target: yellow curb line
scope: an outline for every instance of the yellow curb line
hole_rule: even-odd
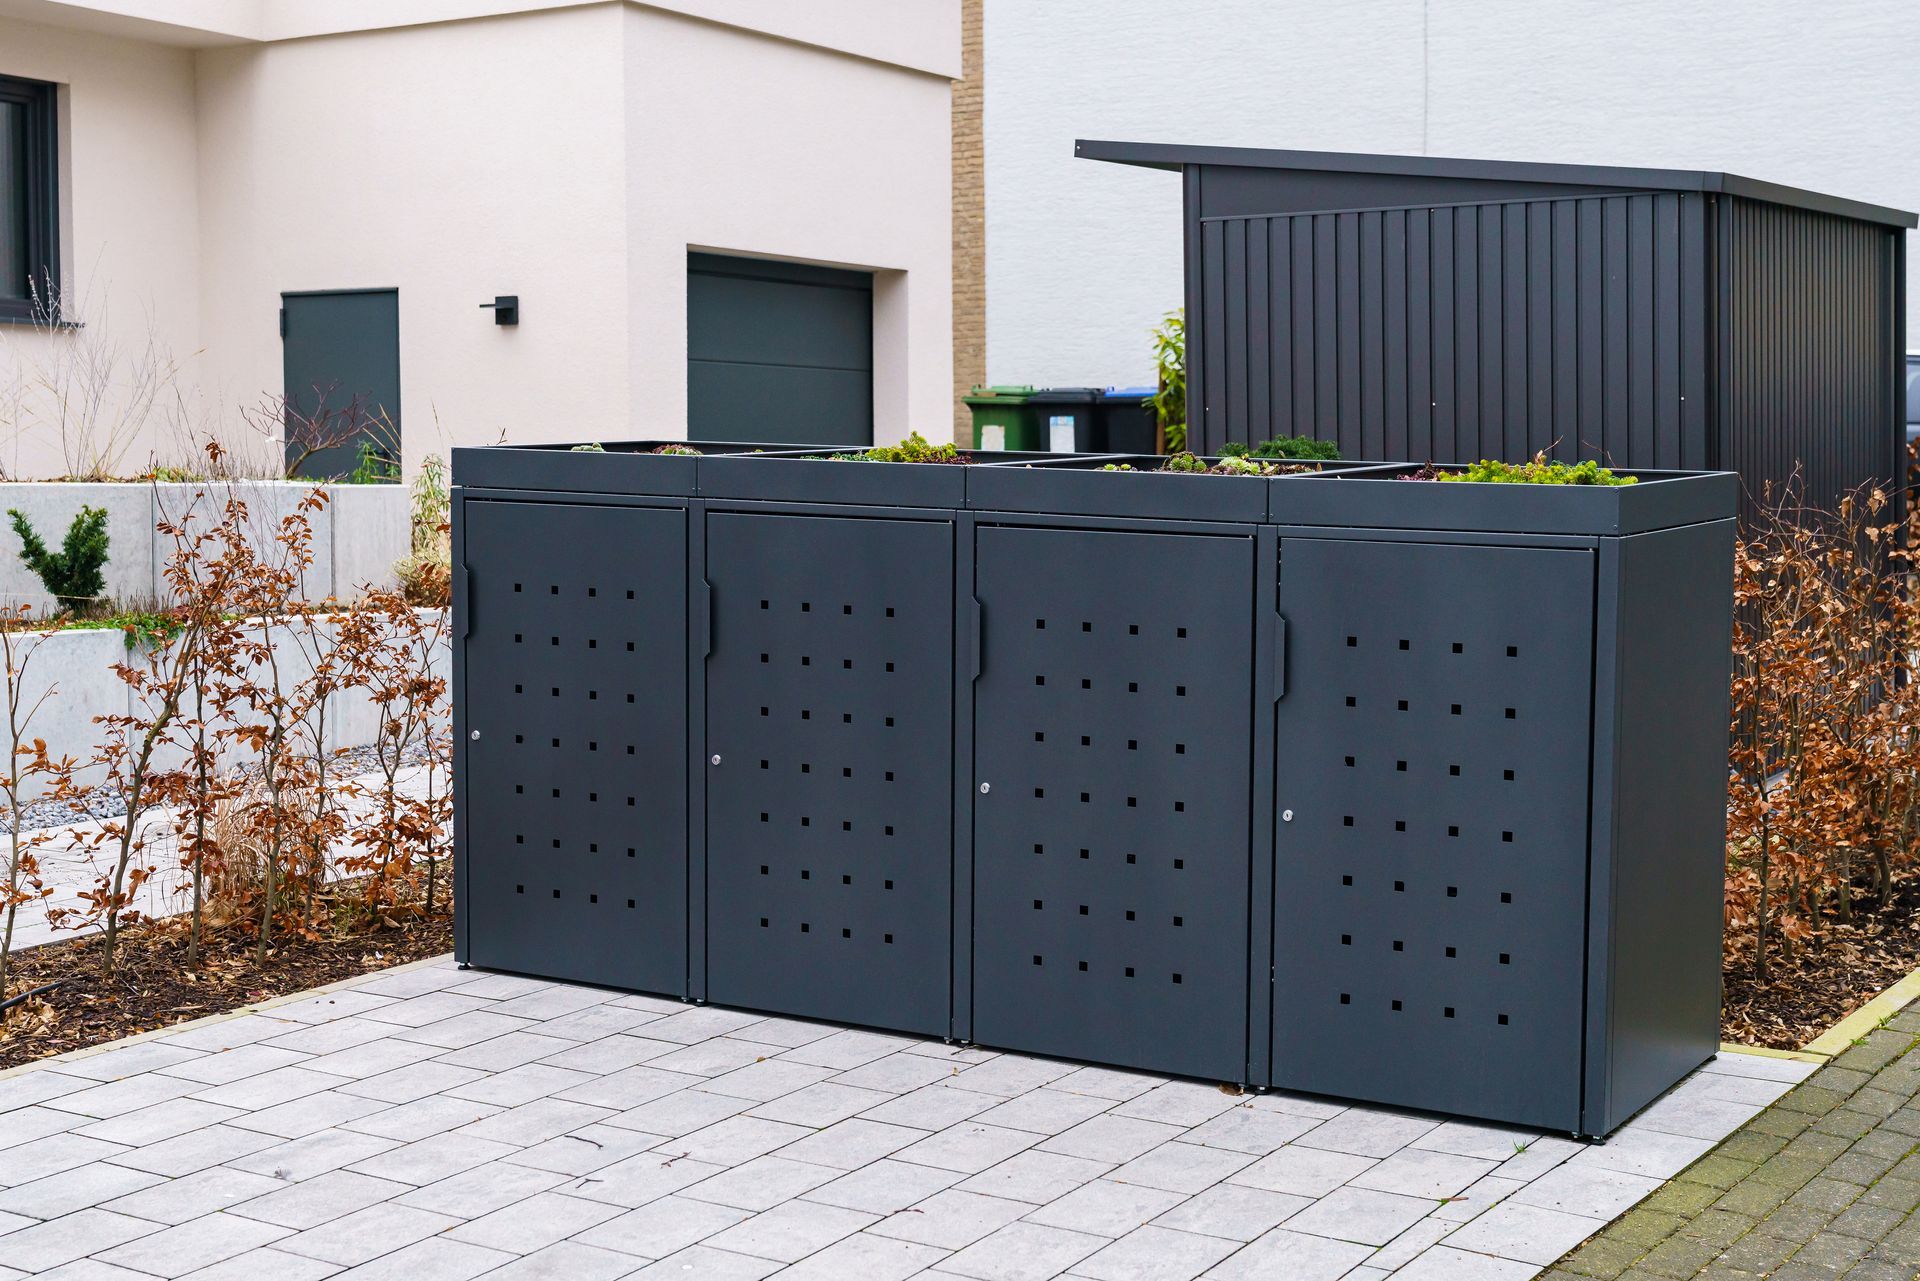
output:
[[[167,1037],[191,1029],[216,1024],[350,987],[372,978],[432,966],[451,958],[452,952],[371,971],[318,987],[285,994],[225,1011],[36,1060],[0,1070],[0,1080],[65,1062],[73,1062],[145,1041]]]
[[[1803,1050],[1784,1050],[1726,1042],[1722,1042],[1719,1049],[1724,1053],[1733,1053],[1819,1064],[1825,1064],[1830,1057],[1828,1054]]]
[[[1807,1052],[1830,1056],[1838,1055],[1920,996],[1920,970],[1916,970],[1892,985],[1804,1047]]]

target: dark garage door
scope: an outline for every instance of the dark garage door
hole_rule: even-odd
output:
[[[870,445],[872,438],[872,281],[868,273],[762,260],[692,253],[688,257],[688,432],[690,439]]]

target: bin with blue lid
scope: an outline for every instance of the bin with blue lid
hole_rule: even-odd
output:
[[[1128,454],[1152,454],[1160,451],[1157,412],[1150,402],[1159,390],[1155,386],[1109,387],[1096,400],[1095,411],[1094,450],[1105,453]]]

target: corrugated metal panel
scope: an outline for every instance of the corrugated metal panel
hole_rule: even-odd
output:
[[[1297,434],[1337,440],[1346,457],[1463,460],[1491,457],[1518,460],[1544,449],[1561,458],[1598,458],[1631,467],[1710,466],[1704,364],[1706,353],[1704,204],[1699,195],[1660,192],[1201,220],[1197,312],[1206,331],[1204,363],[1193,371],[1199,447]]]
[[[1768,482],[1780,485],[1800,471],[1806,501],[1824,509],[1868,479],[1891,485],[1900,414],[1886,370],[1899,366],[1898,335],[1894,320],[1897,234],[1873,224],[1752,200],[1724,199],[1721,212],[1723,310],[1721,431],[1723,465],[1741,472],[1755,500]]]

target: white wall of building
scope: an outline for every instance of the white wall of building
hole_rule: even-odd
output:
[[[1920,61],[1920,23],[1911,7],[1888,0],[1848,0],[1815,6],[1781,0],[1732,7],[1707,0],[1364,0],[1332,6],[1308,0],[1215,0],[1175,6],[1140,0],[984,0],[988,375],[993,381],[1096,386],[1152,381],[1148,328],[1182,300],[1179,178],[1168,173],[1073,159],[1075,137],[1725,170],[1902,208],[1920,210],[1920,164],[1909,159],[1920,118],[1911,69]],[[1910,333],[1920,316],[1920,290],[1909,288]]]
[[[11,477],[60,474],[68,465],[53,404],[64,395],[48,384],[65,384],[67,399],[75,397],[82,363],[98,368],[116,349],[117,382],[124,383],[152,335],[156,352],[180,365],[183,386],[197,377],[199,334],[198,144],[194,127],[194,55],[188,50],[0,18],[0,73],[60,83],[61,169],[67,192],[62,204],[63,310],[89,328],[55,333],[18,325],[0,325],[0,466]],[[31,411],[34,427],[16,430],[10,421]]]
[[[293,0],[107,0],[86,6],[0,0],[0,73],[57,81],[73,153],[62,171],[69,281],[112,300],[112,323],[87,332],[125,342],[150,307],[160,338],[191,375],[184,392],[200,422],[227,424],[281,390],[280,293],[287,291],[397,287],[406,464],[456,443],[684,435],[686,403],[686,255],[690,247],[875,270],[875,434],[884,441],[946,422],[951,379],[949,77],[959,74],[958,0],[827,0],[799,7],[746,0],[601,1],[387,0],[319,5]],[[24,365],[7,352],[73,340],[0,325],[0,388]],[[156,422],[127,461],[184,457]],[[521,323],[501,328],[479,305],[502,293],[521,297]],[[24,454],[0,458],[15,476],[60,470]]]

